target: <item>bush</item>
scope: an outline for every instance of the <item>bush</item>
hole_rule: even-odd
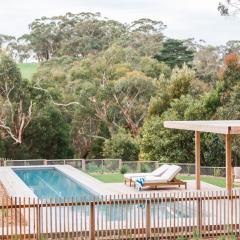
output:
[[[150,165],[145,164],[141,164],[141,172],[146,173],[146,172],[150,172],[151,170],[152,169],[148,166]]]
[[[121,169],[120,168],[120,173],[123,174],[127,173],[128,171],[129,170],[127,165],[123,165]]]
[[[100,169],[99,166],[94,163],[91,162],[87,164],[87,171],[90,172],[100,172],[101,171],[101,167]]]
[[[106,140],[104,144],[103,153],[106,158],[118,158],[127,161],[131,161],[138,160],[139,150],[139,146],[136,140],[128,133],[126,133],[126,131],[122,129],[120,129],[116,134],[112,135],[111,139]]]

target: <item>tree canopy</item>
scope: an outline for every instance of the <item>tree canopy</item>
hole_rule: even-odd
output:
[[[240,77],[240,43],[236,40],[227,42],[225,46],[218,47],[196,42],[192,39],[181,40],[168,38],[163,34],[166,26],[163,22],[149,19],[139,19],[129,24],[125,24],[101,17],[99,13],[68,13],[62,16],[43,17],[30,23],[30,31],[19,38],[0,34],[0,105],[0,145],[1,157],[18,158],[121,158],[125,160],[156,160],[162,162],[194,162],[194,137],[191,132],[175,131],[163,128],[163,120],[239,119],[240,114],[239,103]],[[224,148],[222,136],[203,134],[201,159],[203,165],[224,165]],[[31,79],[24,79],[15,61],[19,62],[35,58],[38,62],[38,69]],[[240,141],[237,137],[234,141],[234,161],[239,160],[240,152],[237,147]]]

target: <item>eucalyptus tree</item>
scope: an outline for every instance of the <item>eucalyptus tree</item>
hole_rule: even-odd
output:
[[[240,1],[238,0],[225,0],[220,2],[219,1],[218,8],[218,9],[222,16],[223,15],[225,16],[233,14],[238,14],[240,10]]]
[[[1,53],[0,56],[0,106],[1,104],[0,113],[0,130],[1,138],[11,138],[14,143],[19,144],[23,143],[23,134],[25,130],[28,126],[32,119],[33,108],[34,106],[34,102],[32,98],[32,92],[28,82],[22,79],[21,74],[17,66],[10,57],[3,53]]]

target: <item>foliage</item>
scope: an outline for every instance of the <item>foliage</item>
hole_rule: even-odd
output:
[[[120,173],[123,174],[127,173],[129,170],[127,165],[123,165],[120,170]]]
[[[70,135],[70,122],[68,122],[66,118],[61,111],[60,111],[55,107],[50,105],[45,108],[41,111],[40,116],[32,121],[31,125],[26,132],[25,136],[26,138],[26,144],[29,148],[28,150],[33,158],[38,159],[54,159],[73,158],[74,155],[73,152]]]
[[[158,61],[166,63],[166,64],[172,68],[177,67],[175,66],[181,67],[184,63],[190,66],[191,66],[193,59],[193,51],[186,46],[183,41],[178,40],[174,39],[167,39],[163,44],[163,46],[159,53],[156,55],[155,56],[155,57]]]
[[[149,165],[145,164],[141,164],[141,168],[140,171],[144,173],[151,172],[151,167],[150,169]]]
[[[32,78],[32,77],[37,70],[38,64],[34,63],[21,63],[19,64],[18,65],[18,66],[21,72],[23,78],[25,78],[29,80],[33,79]]]
[[[129,24],[125,24],[101,17],[99,13],[68,13],[62,16],[44,17],[34,20],[30,25],[30,31],[19,38],[2,34],[0,40],[0,148],[2,157],[15,158],[66,158],[70,157],[87,158],[120,158],[127,160],[149,159],[164,162],[194,162],[194,135],[190,132],[169,130],[163,127],[163,120],[183,120],[240,119],[240,66],[239,62],[240,44],[237,40],[227,42],[225,46],[217,47],[197,43],[191,39],[183,40],[169,39],[164,36],[163,32],[166,27],[163,22],[144,18],[136,20]],[[209,134],[201,134],[201,160],[203,165],[224,165],[224,140],[221,136]],[[236,165],[240,158],[240,138],[236,137],[233,142],[233,158]],[[36,58],[38,62],[36,71],[30,73],[35,65],[29,64],[16,65],[12,58],[19,62]],[[22,69],[22,77],[18,66]],[[27,75],[24,71],[28,67]],[[143,164],[143,171],[147,170]]]
[[[126,161],[133,161],[138,159],[139,149],[138,145],[136,141],[130,134],[125,132],[124,130],[120,129],[117,133],[112,135],[111,139],[106,140],[104,144],[103,152],[105,157],[114,158],[119,158]]]
[[[239,0],[226,0],[224,1],[220,1],[218,7],[218,11],[219,11],[221,15],[226,16],[228,16],[234,14],[239,13],[240,10],[239,5]]]

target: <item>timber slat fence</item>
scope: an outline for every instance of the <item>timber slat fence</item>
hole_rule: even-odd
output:
[[[234,190],[231,192],[222,191],[210,192],[179,192],[169,193],[124,195],[102,196],[93,196],[66,198],[58,198],[43,200],[37,199],[5,197],[1,198],[0,213],[0,235],[2,240],[9,239],[85,239],[93,240],[96,239],[174,239],[180,236],[188,236],[190,237],[198,235],[206,238],[213,238],[220,235],[234,235],[239,236],[240,228],[240,190]]]

